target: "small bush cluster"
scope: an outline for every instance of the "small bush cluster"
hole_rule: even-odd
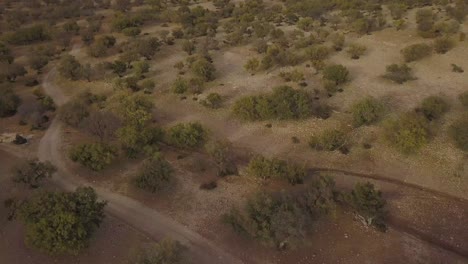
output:
[[[273,89],[273,93],[256,96],[250,96],[244,97],[235,102],[233,109],[233,113],[242,119],[252,121],[260,120],[277,119],[283,120],[290,119],[301,119],[311,116],[313,112],[312,98],[309,94],[302,90],[296,90],[288,86],[281,86]]]
[[[292,163],[274,158],[275,159],[269,159],[259,155],[252,158],[249,163],[248,168],[248,172],[252,175],[263,180],[274,179],[278,179],[287,180],[291,184],[302,184],[307,173],[305,168]]]
[[[358,44],[351,44],[347,50],[347,52],[351,58],[352,59],[358,59],[365,54],[366,50],[367,50],[366,46]]]
[[[6,117],[11,116],[15,114],[19,105],[21,101],[19,97],[10,89],[0,88],[0,117]]]
[[[216,109],[220,108],[222,105],[223,100],[221,96],[217,93],[210,93],[206,98],[200,102],[203,106],[208,107],[206,108]]]
[[[375,189],[374,185],[368,182],[364,184],[358,183],[347,198],[347,200],[351,206],[357,213],[365,224],[368,226],[372,225],[383,231],[387,230],[384,221],[386,214],[385,208],[386,202],[383,198],[381,192]]]

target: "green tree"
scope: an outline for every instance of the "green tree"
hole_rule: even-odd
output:
[[[325,67],[325,68],[323,72],[323,78],[326,80],[331,81],[338,85],[345,83],[348,81],[349,72],[346,67],[345,67],[341,65],[332,65]]]
[[[459,118],[452,123],[449,129],[449,133],[455,144],[458,148],[466,152],[468,152],[468,115],[466,114],[465,114]]]
[[[353,117],[353,122],[355,126],[368,125],[372,124],[379,120],[382,115],[383,111],[383,107],[381,103],[372,97],[368,97],[360,101],[352,106],[351,110]]]
[[[374,185],[368,182],[364,184],[360,183],[356,184],[354,189],[349,196],[348,200],[350,204],[358,214],[361,218],[364,223],[369,226],[373,225],[379,228],[384,230],[386,229],[384,221],[385,217],[385,208],[386,202],[382,196],[381,192],[375,189]]]
[[[58,70],[61,75],[66,78],[72,80],[77,80],[81,78],[81,74],[82,70],[81,71],[82,66],[76,59],[73,55],[65,54],[61,59],[58,66]]]
[[[167,133],[167,139],[170,144],[177,147],[182,148],[196,148],[202,146],[205,142],[207,135],[207,133],[203,127],[200,123],[188,123],[184,124],[178,124],[170,128]]]
[[[104,217],[104,208],[106,203],[97,201],[97,196],[93,189],[89,187],[82,187],[71,193],[57,192],[42,192],[38,194],[21,204],[19,212],[19,219],[26,225],[26,242],[31,246],[50,254],[76,254],[80,251],[88,246],[91,237],[102,221]]]
[[[185,259],[183,255],[184,248],[179,242],[168,239],[163,239],[158,243],[151,245],[151,247],[144,249],[136,258],[132,263],[139,264],[181,264],[186,263]]]
[[[439,118],[449,110],[449,106],[448,104],[442,97],[438,96],[429,96],[423,100],[420,110],[429,121],[431,121]]]
[[[170,164],[158,153],[154,155],[145,161],[140,169],[137,174],[134,180],[136,186],[144,190],[155,193],[166,188],[172,184],[174,180],[173,177],[173,170]]]
[[[0,88],[0,117],[8,117],[13,115],[16,113],[17,109],[21,102],[20,98],[10,89],[6,88]]]
[[[401,50],[401,54],[402,53],[406,63],[419,60],[431,55],[432,51],[432,47],[424,43],[418,43],[420,44],[415,44],[408,46]]]
[[[206,59],[204,58],[200,58],[193,62],[190,67],[193,73],[198,77],[202,78],[205,82],[211,81],[215,79],[215,74],[216,70],[213,64]]]
[[[385,127],[384,134],[387,140],[399,150],[406,154],[414,153],[426,144],[429,140],[429,131],[427,121],[425,118],[413,113],[407,113],[397,118],[391,119],[386,122],[384,126]]]
[[[49,162],[41,162],[36,159],[32,159],[34,160],[29,160],[23,163],[16,166],[13,170],[13,181],[23,183],[28,185],[32,188],[36,188],[39,187],[41,181],[45,178],[49,178],[56,172],[56,168]]]
[[[69,156],[72,161],[77,162],[86,167],[92,170],[96,171],[100,171],[110,165],[117,155],[117,152],[115,148],[109,145],[102,143],[93,143],[91,144],[80,144],[73,147],[70,151]]]

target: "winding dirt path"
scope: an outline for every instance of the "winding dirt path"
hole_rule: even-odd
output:
[[[156,240],[168,237],[178,241],[189,249],[190,254],[195,263],[244,263],[197,233],[154,210],[133,199],[114,193],[94,185],[73,174],[67,167],[64,161],[64,155],[61,151],[61,144],[63,136],[61,132],[61,124],[58,119],[54,119],[43,137],[40,141],[37,155],[40,160],[52,162],[58,169],[53,178],[55,182],[67,190],[74,191],[77,187],[86,185],[93,187],[100,198],[108,202],[106,209],[107,212]],[[43,87],[46,94],[52,97],[59,107],[68,101],[68,97],[53,83],[58,70],[54,67],[46,75],[43,82]],[[73,52],[77,52],[80,47],[74,47]]]

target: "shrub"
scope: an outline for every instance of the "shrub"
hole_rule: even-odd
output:
[[[259,68],[260,67],[260,63],[258,59],[256,58],[252,58],[247,61],[247,62],[244,66],[245,70],[252,74],[256,72]]]
[[[307,173],[305,168],[285,161],[274,158],[275,159],[268,159],[264,157],[259,155],[251,159],[248,166],[248,172],[254,176],[263,180],[267,180],[271,178],[276,179],[287,180],[291,184],[302,184],[305,177]]]
[[[287,82],[293,81],[294,82],[299,82],[304,80],[304,74],[298,70],[296,69],[293,70],[288,72],[280,72],[280,77],[284,79]]]
[[[26,243],[31,246],[47,253],[56,255],[66,253],[75,255],[81,250],[87,247],[94,232],[98,228],[104,217],[104,209],[106,202],[97,202],[97,195],[91,187],[79,187],[76,191],[71,193],[59,192],[40,192],[21,204],[19,210],[19,218],[24,224],[26,228]]]
[[[128,27],[130,28],[126,28],[121,31],[125,36],[133,37],[137,36],[141,33],[141,29],[138,27]]]
[[[217,93],[210,93],[206,98],[205,100],[201,101],[201,104],[206,107],[213,109],[217,109],[221,107],[222,105],[222,97]]]
[[[85,118],[89,115],[89,111],[88,106],[83,100],[79,100],[75,99],[68,102],[59,108],[58,115],[61,121],[65,123],[70,126],[77,128]]]
[[[11,44],[18,45],[25,45],[40,41],[44,41],[50,39],[50,35],[47,31],[46,27],[41,24],[37,24],[28,27],[16,29],[14,32],[5,36],[6,41]]]
[[[412,69],[408,66],[405,64],[400,65],[394,64],[393,64],[386,67],[386,74],[383,75],[383,77],[399,84],[403,84],[405,82],[416,79],[412,76]]]
[[[207,60],[207,59],[203,58],[199,58],[194,62],[190,65],[192,71],[196,76],[201,78],[205,81],[211,81],[215,79],[215,74],[216,70],[212,63]]]
[[[365,54],[366,50],[367,50],[366,46],[358,44],[351,44],[347,50],[347,52],[353,60],[354,59],[358,59]]]
[[[323,131],[320,135],[316,136],[312,136],[309,142],[310,147],[311,147],[317,150],[335,151],[335,150],[343,148],[345,146],[347,139],[346,134],[340,130],[334,129],[330,129]]]
[[[324,68],[323,73],[323,78],[326,80],[335,82],[336,86],[344,83],[348,81],[348,78],[349,72],[346,67],[345,67],[341,65],[331,65]]]
[[[245,213],[233,208],[229,214],[225,215],[224,219],[226,223],[232,226],[237,233],[242,233],[258,240],[262,243],[271,246],[284,246],[283,244],[292,242],[301,238],[306,231],[310,219],[299,207],[293,200],[286,197],[276,197],[270,194],[263,193],[259,193],[248,200],[247,205],[245,209]]]
[[[168,239],[162,239],[159,243],[153,244],[150,247],[143,250],[139,253],[135,260],[130,263],[139,264],[180,264],[185,263],[184,261],[183,252],[184,248],[179,242]]]
[[[8,117],[13,115],[16,113],[17,109],[21,102],[20,98],[10,89],[2,88],[0,88],[0,117]]]
[[[429,133],[428,124],[426,119],[414,113],[408,113],[403,115],[398,118],[392,119],[387,122],[384,127],[384,134],[387,140],[396,148],[400,151],[406,154],[410,154],[417,151],[429,141]]]
[[[369,125],[379,120],[381,116],[383,111],[383,107],[381,103],[372,97],[369,97],[357,103],[352,106],[351,110],[353,117],[353,122],[355,126]]]
[[[207,133],[200,123],[188,123],[186,124],[179,124],[172,127],[168,131],[168,142],[172,145],[181,148],[196,148],[202,146],[205,142],[207,135]]]
[[[452,72],[459,73],[464,73],[464,69],[460,66],[455,64],[451,64],[452,68]]]
[[[93,143],[91,144],[81,144],[73,147],[70,151],[69,156],[72,161],[77,162],[86,167],[92,170],[96,171],[100,171],[110,165],[117,155],[117,152],[115,148],[109,145],[102,143]]]
[[[74,56],[66,54],[62,58],[59,63],[58,68],[59,73],[64,77],[71,80],[77,80],[81,78],[82,66],[76,59]]]
[[[374,185],[368,182],[364,184],[358,183],[352,191],[348,198],[350,204],[359,215],[364,223],[368,226],[372,225],[382,230],[386,230],[386,227],[384,221],[386,213],[384,207],[385,209],[386,202],[382,196],[382,192],[375,190]]]
[[[237,165],[235,163],[232,151],[232,146],[230,142],[224,141],[214,141],[207,144],[206,149],[207,153],[210,155],[215,162],[218,168],[218,176],[235,175],[238,173]]]
[[[153,193],[164,189],[171,185],[173,181],[173,170],[169,163],[159,154],[155,154],[150,158],[143,163],[142,168],[138,171],[137,175],[134,180],[137,187]]]
[[[49,162],[41,162],[36,159],[34,160],[30,160],[15,167],[13,173],[14,176],[13,179],[16,182],[20,182],[28,185],[32,188],[36,188],[39,187],[41,181],[45,178],[50,178],[56,170],[55,166],[54,166]]]
[[[182,94],[186,92],[188,89],[188,83],[185,78],[179,77],[174,81],[174,82],[172,85],[172,89],[174,93],[178,94]]]
[[[431,96],[424,99],[421,106],[421,111],[424,115],[429,121],[440,118],[442,115],[448,111],[449,107],[448,103],[441,97],[437,96]]]
[[[195,50],[196,50],[196,46],[194,42],[189,40],[184,40],[182,44],[182,47],[183,51],[187,52],[188,55],[192,55]]]
[[[424,58],[428,56],[432,53],[432,47],[426,44],[422,43],[418,44],[414,44],[406,47],[400,52],[404,55],[405,62],[410,62],[419,60]]]
[[[454,48],[455,44],[452,39],[444,37],[445,38],[439,38],[434,41],[434,49],[437,53],[441,54],[445,54],[446,53],[453,48]]]
[[[466,91],[462,93],[458,96],[458,98],[462,105],[466,108],[468,108],[468,91]]]
[[[464,151],[468,152],[468,117],[465,113],[465,115],[455,121],[450,127],[449,133],[458,148]]]

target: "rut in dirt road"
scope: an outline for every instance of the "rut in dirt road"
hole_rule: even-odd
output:
[[[77,187],[85,185],[93,187],[100,198],[108,202],[106,209],[107,212],[130,225],[137,230],[142,232],[157,240],[168,237],[178,241],[189,249],[190,254],[197,263],[228,263],[239,264],[243,262],[220,248],[219,247],[197,233],[178,223],[166,216],[144,205],[137,201],[122,195],[117,194],[96,186],[80,178],[67,169],[61,149],[61,143],[63,135],[61,132],[61,123],[55,118],[40,141],[38,151],[38,158],[42,161],[50,161],[58,168],[57,172],[52,180],[67,190],[75,190]],[[62,105],[67,102],[67,98],[59,88],[53,82],[58,70],[54,68],[45,76],[43,83],[43,87],[47,95],[51,96],[58,106]]]

